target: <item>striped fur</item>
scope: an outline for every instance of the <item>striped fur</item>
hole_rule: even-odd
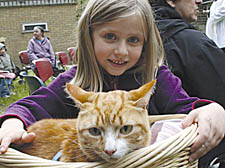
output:
[[[62,119],[46,119],[38,122],[31,126],[28,130],[34,132],[38,135],[33,144],[25,145],[19,149],[23,152],[45,158],[50,159],[60,150],[62,151],[61,161],[71,162],[74,161],[100,161],[104,160],[108,162],[116,162],[128,153],[137,149],[147,146],[150,141],[150,126],[148,118],[148,114],[146,108],[154,87],[155,81],[153,81],[144,85],[138,89],[127,92],[119,90],[108,92],[100,92],[96,93],[92,92],[88,92],[72,84],[67,84],[67,91],[74,100],[80,109],[79,115],[77,119],[72,119],[68,120]]]

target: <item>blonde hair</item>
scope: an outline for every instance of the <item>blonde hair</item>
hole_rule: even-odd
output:
[[[142,84],[150,81],[154,79],[157,71],[158,67],[162,64],[164,55],[163,50],[161,38],[157,28],[154,22],[155,22],[148,0],[89,0],[89,1],[78,23],[77,33],[78,37],[77,45],[78,49],[78,62],[77,71],[75,77],[71,82],[85,89],[92,91],[103,91],[103,77],[101,69],[97,61],[94,50],[92,39],[92,29],[94,25],[104,24],[104,23],[112,21],[122,17],[125,17],[133,13],[139,13],[144,33],[145,42],[142,54],[143,61],[146,65],[143,74],[143,79]]]

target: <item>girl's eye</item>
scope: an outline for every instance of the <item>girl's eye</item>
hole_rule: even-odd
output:
[[[127,125],[123,126],[120,130],[120,133],[126,135],[130,133],[133,129],[133,126],[131,125]]]
[[[130,37],[128,40],[128,42],[134,43],[138,43],[140,41],[138,37]]]
[[[90,130],[88,130],[90,134],[94,136],[98,136],[102,134],[101,133],[100,129],[99,129],[95,127],[91,128],[88,129]]]
[[[116,38],[115,34],[111,33],[107,33],[106,35],[105,33],[105,38],[111,40],[116,40]]]

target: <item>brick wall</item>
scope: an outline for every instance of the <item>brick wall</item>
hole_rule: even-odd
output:
[[[49,37],[51,41],[53,48],[55,52],[60,51],[66,51],[68,47],[75,46],[75,29],[76,21],[80,11],[79,5],[71,4],[59,4],[57,5],[41,5],[27,6],[5,7],[0,7],[0,37],[7,37],[6,42],[8,53],[13,59],[17,66],[21,66],[18,56],[18,52],[22,50],[26,50],[28,42],[32,37],[32,33],[22,33],[22,24],[25,23],[48,22],[48,32],[45,32],[45,35]],[[205,32],[205,26],[207,18],[207,15],[201,12],[205,9],[209,9],[210,5],[211,5],[210,1],[204,0],[203,5],[201,5],[201,8],[197,23],[194,25],[201,31]],[[80,0],[84,2],[86,0]]]
[[[66,51],[68,47],[75,46],[75,24],[77,20],[76,15],[76,8],[77,8],[75,4],[62,4],[60,5],[45,5],[39,6],[5,7],[0,7],[0,37],[6,37],[6,45],[8,50],[8,54],[12,57],[16,65],[20,67],[21,66],[18,55],[18,52],[22,50],[26,50],[28,42],[32,37],[34,33],[22,33],[22,23],[34,23],[47,22],[49,31],[45,32],[45,36],[49,37],[54,50],[54,52],[61,51]]]

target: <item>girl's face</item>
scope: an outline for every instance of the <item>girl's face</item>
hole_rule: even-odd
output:
[[[41,40],[42,38],[42,34],[40,29],[36,27],[35,26],[33,34],[36,39]]]
[[[95,52],[98,63],[111,75],[118,76],[122,74],[127,70],[134,66],[138,61],[141,56],[144,43],[144,37],[143,30],[141,24],[140,17],[137,15],[132,15],[127,17],[123,18],[103,24],[94,26],[93,35],[94,50]]]

